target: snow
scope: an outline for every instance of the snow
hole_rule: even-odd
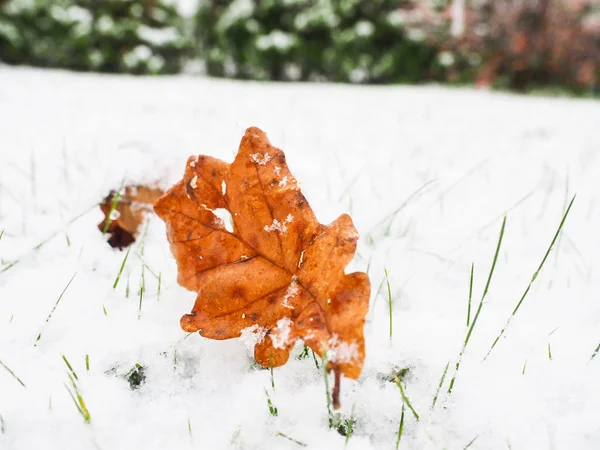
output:
[[[323,375],[311,359],[296,359],[303,348],[297,347],[285,366],[274,369],[274,392],[269,371],[256,369],[244,340],[213,341],[181,331],[178,319],[192,308],[196,295],[178,286],[163,222],[153,217],[131,251],[116,289],[112,288],[126,253],[109,248],[96,226],[103,218],[96,204],[122,182],[172,184],[181,179],[188,156],[202,153],[231,162],[245,129],[254,124],[267,132],[272,144],[285,150],[288,164],[321,223],[330,223],[343,213],[350,213],[361,238],[349,271],[369,269],[372,286],[371,306],[365,327],[366,361],[360,380],[341,379],[341,412],[347,419],[354,409],[356,423],[346,449],[394,449],[402,401],[396,384],[384,380],[392,371],[408,367],[403,388],[421,418],[418,422],[407,411],[400,449],[460,449],[476,438],[470,449],[558,449],[593,450],[599,448],[600,358],[589,359],[600,342],[600,232],[600,138],[598,101],[540,98],[440,87],[389,87],[246,83],[188,77],[119,77],[0,67],[0,234],[0,272],[16,259],[20,262],[0,273],[0,358],[27,386],[23,387],[0,366],[1,449],[31,449],[300,448],[277,431],[307,444],[308,449],[344,448],[345,438],[328,427]],[[466,350],[452,393],[445,393],[465,336],[470,267],[474,263],[473,312],[480,302],[505,211],[509,218],[490,289]],[[578,194],[561,236],[506,333],[487,360],[482,360],[534,274],[573,194]],[[64,387],[68,370],[61,355],[66,356],[79,378],[78,385],[92,418],[86,425]],[[146,381],[135,391],[123,377],[137,362],[145,367]],[[387,287],[381,287],[387,267],[393,301],[393,333],[390,340]],[[446,364],[451,364],[435,409],[430,406]],[[270,416],[264,388],[280,414]],[[60,295],[76,272],[50,319],[45,321]],[[145,287],[139,320],[141,284]]]
[[[291,331],[292,322],[289,318],[285,317],[277,321],[277,325],[268,336],[271,338],[273,347],[277,349],[283,349],[288,345]]]
[[[250,155],[251,159],[255,164],[260,165],[266,165],[271,159],[271,155],[267,153],[263,155],[256,153]]]
[[[264,231],[277,231],[282,234],[285,234],[287,231],[287,224],[291,223],[293,220],[293,216],[289,213],[286,218],[284,220],[280,221],[276,219],[273,219],[273,221],[271,225],[267,226],[264,227]]]

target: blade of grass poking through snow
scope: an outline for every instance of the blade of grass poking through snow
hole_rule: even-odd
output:
[[[298,445],[305,447],[308,445],[304,443],[288,436],[278,431],[277,434],[277,435],[297,444]]]
[[[77,273],[74,273],[74,274],[69,281],[58,298],[54,306],[45,321],[46,325],[49,322],[53,314],[66,291],[72,282],[74,278]],[[42,333],[40,332],[37,337],[34,346],[37,346],[37,344],[40,340],[42,336]]]
[[[91,419],[91,416],[83,398],[79,390],[75,380],[71,374],[67,373],[68,376],[71,383],[72,389],[66,383],[65,386],[75,405],[77,409],[83,418],[86,423],[90,423]]]
[[[389,335],[390,341],[392,338],[393,327],[392,316],[393,311],[392,306],[392,302],[391,289],[389,281],[387,269],[384,269],[386,283],[387,285],[388,300],[389,312]]]
[[[553,359],[552,356],[550,343],[548,341],[548,354],[549,360],[552,360]]]
[[[143,297],[145,290],[145,267],[142,263],[141,270],[141,284],[139,290],[139,300],[138,317],[138,321],[141,317],[142,307]],[[141,250],[143,256],[144,249],[144,246],[142,245]]]
[[[122,262],[117,276],[115,280],[113,285],[113,289],[116,289],[124,269],[127,260],[131,249],[131,247],[129,247]]]
[[[71,365],[67,359],[64,355],[61,355],[63,360],[67,366],[71,373],[74,379],[78,381],[79,379],[77,375]]]
[[[119,202],[124,188],[125,179],[124,177],[118,190],[113,198],[109,212],[106,217],[106,220],[103,229],[103,236],[107,232],[111,222],[113,219],[113,214]]]
[[[526,359],[523,366],[522,371],[522,375],[524,375],[526,371],[527,363],[527,359]]]
[[[404,402],[402,405],[400,421],[399,427],[397,435],[396,445],[395,448],[398,449],[400,444],[403,433],[404,426],[405,408]]]
[[[90,367],[89,358],[89,354],[86,354],[85,357],[85,361],[86,371],[88,371],[89,373]]]
[[[351,412],[350,418],[347,422],[347,428],[346,433],[345,442],[344,446],[347,446],[349,440],[353,432],[353,428],[355,421],[355,404],[353,404]]]
[[[191,438],[193,434],[192,432],[192,428],[190,419],[189,416],[187,421],[188,427],[188,431],[190,438]]]
[[[271,381],[272,389],[275,390],[274,378],[273,369],[273,362],[272,353],[271,351],[269,358],[269,365]]]
[[[265,394],[267,398],[268,407],[270,415],[274,417],[277,417],[278,415],[278,411],[277,407],[274,406],[266,389],[265,390]]]
[[[328,414],[329,428],[333,428],[333,415],[331,407],[332,401],[329,388],[329,384],[327,366],[327,353],[325,353],[322,360],[322,365],[324,376],[325,387],[326,393],[326,400],[327,410]]]
[[[403,388],[401,382],[397,376],[394,376],[394,380],[395,382],[398,386],[399,387],[403,402],[410,409],[414,416],[416,420],[419,420],[419,416],[413,407],[405,393]]]
[[[469,341],[482,309],[483,304],[488,292],[497,261],[502,242],[506,224],[507,217],[504,216],[493,260],[485,287],[481,299],[474,317],[468,330],[455,367],[455,371],[447,392],[451,393],[458,373],[464,352]]]
[[[467,327],[469,327],[470,323],[471,312],[472,294],[473,281],[474,271],[474,263],[472,263],[470,275],[469,290],[468,304],[467,319]]]
[[[22,380],[4,363],[0,360],[0,366],[4,367],[5,370],[8,371],[11,376],[20,384],[24,387],[26,387],[26,386]]]
[[[479,436],[474,437],[466,446],[465,446],[463,450],[466,450],[471,447],[472,444],[476,441]]]
[[[163,273],[159,272],[158,280],[157,295],[157,301],[160,301],[161,286],[162,274]]]
[[[588,363],[592,361],[600,351],[600,342],[594,351]]]
[[[433,400],[431,408],[432,409],[434,408],[437,402],[438,397],[446,377],[447,373],[450,364],[450,360],[446,365],[439,383],[434,397]]]
[[[535,272],[517,304],[499,334],[495,339],[484,358],[485,361],[491,352],[503,336],[522,304],[531,288],[532,285],[538,276],[542,269],[564,225],[575,199],[576,194],[572,199],[562,218],[562,219],[550,244],[540,264]]]

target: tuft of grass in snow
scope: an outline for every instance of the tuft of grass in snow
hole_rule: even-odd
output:
[[[402,398],[404,404],[410,409],[414,416],[416,420],[419,420],[419,416],[418,414],[413,407],[410,401],[406,395],[402,386],[402,384],[400,380],[396,377],[395,382],[399,388]]]
[[[61,355],[63,359],[70,371],[67,374],[69,378],[71,386],[64,384],[75,405],[78,411],[81,415],[86,423],[91,423],[91,416],[81,393],[77,384],[78,379],[72,367],[65,356]]]
[[[488,292],[492,277],[494,272],[502,242],[506,224],[507,217],[504,216],[493,260],[485,287],[479,304],[472,322],[468,330],[455,367],[455,371],[447,392],[451,393],[458,373],[464,352],[469,341],[482,309],[483,304]]]
[[[122,262],[117,276],[115,280],[113,285],[113,289],[116,289],[122,274],[129,255],[131,248],[132,247],[129,247]]]
[[[404,428],[405,410],[405,404],[403,403],[402,405],[400,421],[399,426],[395,448],[398,449],[400,444],[403,433]]]
[[[284,438],[298,445],[305,447],[308,445],[304,443],[291,437],[290,437],[279,431],[277,431],[276,435]]]
[[[353,433],[353,431],[355,420],[355,404],[353,404],[350,417],[347,422],[346,432],[345,445],[346,447],[350,438]]]
[[[388,300],[389,314],[389,336],[390,340],[392,339],[393,325],[393,313],[392,300],[391,289],[389,281],[387,269],[384,269],[385,276],[385,280],[387,285]]]
[[[76,274],[76,271],[67,284],[58,298],[54,306],[45,321],[46,325],[49,322],[53,314],[66,291],[72,282],[77,273]],[[37,346],[37,344],[40,340],[42,336],[42,332],[40,332],[37,337],[34,346]]]
[[[26,387],[26,386],[22,380],[4,363],[0,360],[0,366],[4,367],[4,369],[8,371],[11,376],[16,379],[16,381],[24,387]]]
[[[522,304],[531,288],[532,285],[543,268],[546,261],[564,225],[576,197],[576,194],[572,199],[564,214],[553,238],[540,264],[534,273],[529,283],[520,299],[499,334],[495,339],[484,358],[485,361],[491,352],[503,336]]]
[[[145,367],[138,363],[136,363],[125,376],[125,378],[128,382],[132,390],[137,390],[146,379],[145,371]]]

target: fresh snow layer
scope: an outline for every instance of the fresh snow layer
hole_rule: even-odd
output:
[[[0,271],[16,260],[18,264],[0,273],[0,360],[24,382],[25,388],[0,366],[0,448],[13,450],[44,449],[298,449],[300,445],[277,434],[282,433],[315,449],[343,449],[346,439],[328,426],[324,379],[311,357],[299,360],[300,346],[285,366],[274,370],[274,390],[269,371],[257,369],[252,360],[252,339],[213,341],[181,331],[178,318],[191,310],[196,295],[178,286],[163,222],[152,216],[142,238],[132,249],[117,288],[112,288],[125,254],[109,247],[95,225],[103,218],[95,204],[124,181],[170,185],[181,178],[188,156],[201,153],[232,161],[245,128],[255,124],[267,132],[272,142],[286,151],[288,163],[321,223],[329,223],[342,213],[350,213],[361,236],[357,256],[348,270],[369,270],[373,294],[365,328],[367,358],[359,381],[342,379],[341,416],[356,418],[347,449],[394,449],[403,401],[397,386],[386,379],[393,370],[410,369],[404,379],[405,392],[421,419],[417,422],[407,407],[400,449],[464,449],[472,440],[471,449],[600,449],[600,356],[589,362],[600,339],[600,106],[595,101],[540,98],[439,87],[357,87],[328,84],[268,84],[180,77],[148,78],[106,76],[0,67],[0,233]],[[470,268],[474,262],[472,317],[480,302],[505,212],[509,215],[496,269],[451,394],[446,393],[465,336]],[[481,361],[529,283],[556,230],[569,200],[578,194],[557,244],[507,331],[487,360]],[[67,357],[79,379],[77,384],[92,417],[86,425],[67,392],[68,370],[61,355]],[[135,391],[123,377],[137,362],[145,367],[146,381]],[[393,337],[389,337],[389,313],[384,268],[389,272],[393,312]],[[435,409],[430,407],[446,363],[451,363]],[[45,320],[73,275],[73,279],[49,321]],[[265,389],[279,414],[270,416]],[[138,314],[143,269],[145,290]]]

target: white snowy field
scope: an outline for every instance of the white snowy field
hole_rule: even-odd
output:
[[[300,449],[389,449],[395,449],[403,402],[397,385],[385,379],[395,370],[409,368],[404,380],[405,392],[420,420],[406,408],[400,449],[580,449],[600,449],[600,357],[590,360],[600,340],[600,102],[581,100],[550,99],[435,87],[358,87],[331,85],[246,83],[190,77],[131,78],[0,67],[0,255],[0,360],[25,386],[0,365],[0,448],[5,449]],[[342,213],[350,212],[361,237],[352,270],[368,270],[372,285],[371,306],[365,330],[367,355],[360,380],[342,380],[342,418],[354,417],[354,432],[348,440],[328,425],[324,378],[312,359],[293,359],[274,371],[274,390],[269,371],[254,367],[249,346],[241,340],[212,341],[181,331],[178,318],[191,310],[196,295],[178,286],[163,222],[151,216],[144,239],[134,245],[116,289],[112,287],[126,253],[110,248],[96,226],[103,216],[95,205],[122,182],[158,182],[166,188],[181,178],[188,155],[201,153],[231,161],[245,129],[253,124],[266,131],[272,143],[286,151],[288,163],[321,223],[329,223]],[[504,214],[508,214],[504,238],[488,293],[463,358],[452,393],[446,393],[465,337],[471,263],[474,267],[471,321],[484,291]],[[486,360],[482,360],[531,280],[574,194],[578,194],[558,241],[504,336]],[[64,386],[72,388],[63,354],[71,364],[92,421],[85,423]],[[137,362],[145,368],[145,381],[134,391],[124,377]],[[388,298],[383,269],[388,270],[393,304],[393,334],[390,340]],[[451,365],[434,409],[432,402],[446,364]],[[145,291],[138,319],[143,263]],[[270,415],[265,390],[279,414]],[[50,320],[45,321],[73,275]]]

